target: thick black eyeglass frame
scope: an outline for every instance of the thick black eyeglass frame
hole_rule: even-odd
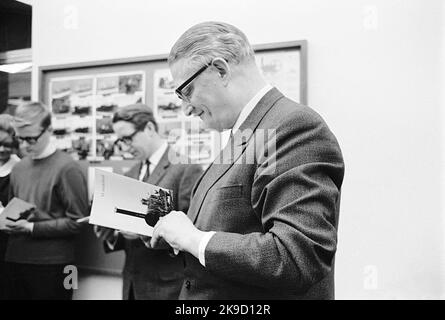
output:
[[[43,128],[40,134],[36,136],[32,137],[23,137],[17,136],[17,139],[21,142],[25,141],[29,144],[32,145],[36,144],[40,137],[45,133],[48,128]]]
[[[124,136],[116,140],[115,143],[116,144],[120,142],[122,142],[126,144],[126,145],[130,145],[132,142],[135,135],[139,132],[143,131],[144,130],[137,129],[131,134],[132,135]]]
[[[208,63],[202,67],[197,71],[190,77],[178,87],[175,91],[175,92],[180,99],[185,101],[189,102],[189,97],[188,97],[181,91],[186,87],[196,78],[210,66],[212,65],[212,63]]]

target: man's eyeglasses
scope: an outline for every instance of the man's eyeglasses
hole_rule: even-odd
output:
[[[47,128],[44,128],[39,135],[32,137],[25,137],[17,136],[17,138],[21,143],[25,141],[29,144],[32,145],[36,144],[39,138],[46,132]]]
[[[186,91],[188,92],[182,91],[188,86],[189,86],[192,81],[196,78],[203,72],[212,64],[208,63],[197,71],[175,90],[175,92],[180,99],[187,102],[191,102],[190,101],[191,90]]]
[[[139,132],[142,130],[135,130],[131,135],[123,136],[115,141],[115,144],[118,144],[122,142],[126,144],[127,145],[131,145],[131,144],[133,141],[134,136]]]

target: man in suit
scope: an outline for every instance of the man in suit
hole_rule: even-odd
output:
[[[221,131],[231,129],[231,137],[228,144],[195,185],[188,214],[175,210],[157,221],[151,243],[155,248],[162,238],[175,249],[185,252],[185,278],[179,299],[334,299],[334,260],[337,244],[337,230],[339,214],[340,193],[344,172],[342,154],[336,139],[324,121],[314,110],[290,100],[265,82],[255,62],[253,50],[244,34],[237,28],[226,23],[206,22],[191,27],[177,41],[169,54],[169,64],[175,82],[178,86],[176,92],[183,101],[186,114],[198,115],[208,127]]]
[[[113,116],[113,128],[119,138],[118,142],[141,161],[129,170],[126,175],[132,178],[165,188],[173,191],[173,208],[184,212],[188,211],[192,187],[202,172],[202,167],[198,165],[189,165],[181,159],[176,159],[176,154],[158,134],[158,126],[149,107],[141,103],[120,108]],[[137,234],[122,231],[115,233],[103,228],[96,228],[98,235],[106,240],[106,251],[125,250],[126,257],[123,275],[124,282],[123,291],[123,298],[140,300],[153,299],[177,299],[183,282],[183,261],[181,257],[173,255],[169,247],[157,250],[146,247]]]

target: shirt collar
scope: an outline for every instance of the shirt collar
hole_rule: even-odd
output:
[[[166,141],[163,141],[163,142],[159,148],[151,155],[149,159],[148,159],[153,168],[156,167],[159,162],[164,154],[168,147],[168,145]]]
[[[17,155],[13,154],[12,154],[7,162],[3,164],[0,168],[0,177],[4,177],[10,174],[11,171],[14,165],[20,161],[20,159]]]
[[[32,157],[33,160],[42,159],[46,158],[50,156],[54,153],[55,153],[57,149],[53,143],[48,143],[48,144],[46,147],[39,155],[33,156]]]
[[[259,90],[255,96],[247,103],[241,111],[232,129],[232,134],[235,134],[239,129],[242,124],[253,110],[258,103],[272,87],[271,85],[267,84],[263,87],[263,88]]]

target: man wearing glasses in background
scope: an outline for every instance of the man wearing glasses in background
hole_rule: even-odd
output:
[[[89,211],[87,187],[87,181],[78,163],[73,160],[69,155],[59,150],[50,142],[51,132],[51,115],[46,106],[38,102],[31,102],[17,108],[14,123],[17,136],[27,154],[13,169],[11,173],[10,199],[16,197],[36,206],[29,218],[7,223],[4,231],[10,234],[5,259],[9,265],[8,270],[11,287],[11,292],[7,295],[14,299],[49,299],[68,300],[72,298],[72,290],[64,288],[64,267],[73,263],[74,259],[74,236],[80,232],[81,226],[76,220],[85,216]]]
[[[185,159],[176,158],[176,153],[168,147],[167,143],[158,133],[158,126],[151,109],[147,106],[142,104],[136,104],[121,108],[113,115],[113,128],[119,139],[116,143],[129,152],[140,162],[127,172],[126,176],[168,189],[173,190],[173,206],[174,210],[188,211],[192,187],[202,172],[202,166],[195,164],[191,164]],[[182,256],[173,255],[171,248],[152,249],[147,241],[145,245],[138,235],[122,231],[116,231],[101,227],[95,227],[96,235],[105,241],[105,251],[125,250],[126,257],[123,275],[123,300],[158,300],[177,299],[183,282],[183,263]]]

